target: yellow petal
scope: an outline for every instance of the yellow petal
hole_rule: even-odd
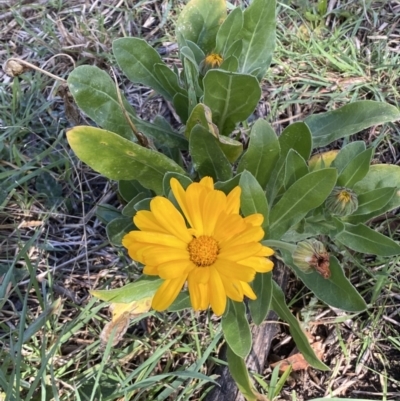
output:
[[[254,256],[271,256],[275,253],[273,249],[269,248],[270,247],[263,246],[262,249]]]
[[[189,212],[187,207],[186,194],[184,189],[180,183],[176,178],[171,178],[170,182],[171,188],[172,191],[175,198],[186,218],[192,227],[192,223],[190,219]]]
[[[159,232],[161,233],[170,234],[170,232],[161,226],[157,220],[154,216],[152,212],[145,210],[141,210],[143,211],[140,211],[135,215],[133,219],[134,223],[140,230],[145,231]]]
[[[207,192],[206,193],[206,188],[198,183],[192,183],[188,188],[186,192],[186,198],[188,213],[188,220],[190,224],[196,231],[199,235],[203,235],[203,223],[202,210]]]
[[[159,246],[154,248],[151,252],[147,252],[144,256],[145,263],[148,264],[157,266],[163,263],[176,260],[183,260],[187,259],[189,262],[189,254],[187,250],[184,250],[173,248]]]
[[[209,280],[210,276],[210,268],[208,267],[197,267],[191,271],[190,275],[192,279],[193,280],[198,283],[207,284]]]
[[[250,285],[248,283],[244,282],[241,281],[240,284],[242,288],[244,295],[245,295],[249,298],[253,300],[257,299],[257,297]]]
[[[186,280],[186,276],[182,275],[181,277],[175,279],[169,280],[164,281],[157,291],[153,299],[152,304],[153,308],[158,311],[162,311],[166,309],[171,305],[178,295],[182,288]]]
[[[239,212],[240,206],[240,202],[241,188],[237,185],[227,196],[227,204],[226,213],[231,214],[238,214]]]
[[[150,205],[151,211],[159,223],[163,228],[167,230],[173,235],[180,239],[184,242],[188,243],[193,239],[189,233],[185,222],[183,217],[179,211],[175,207],[172,202],[165,198],[157,196],[151,201]]]
[[[226,293],[220,276],[216,269],[212,268],[211,267],[210,272],[209,291],[210,303],[214,313],[219,316],[223,314],[226,308]]]
[[[159,276],[163,279],[173,279],[177,278],[182,275],[187,275],[190,270],[195,268],[194,264],[186,259],[187,260],[176,260],[167,262],[159,265],[158,270]]]
[[[253,268],[256,272],[263,273],[264,273],[268,272],[272,270],[274,265],[272,261],[264,257],[254,256],[256,257],[250,257],[243,260],[236,262],[241,265],[246,266]]]
[[[146,265],[143,270],[143,273],[147,275],[158,275],[158,270],[156,266],[152,266]]]
[[[219,242],[227,241],[239,233],[246,229],[246,224],[243,219],[240,215],[234,215],[236,214],[229,215],[225,213],[221,213],[217,223],[215,227],[213,237]]]
[[[141,263],[144,263],[144,255],[148,252],[152,252],[157,246],[150,245],[146,244],[143,244],[139,242],[134,242],[129,245],[128,249],[128,253],[131,258]]]
[[[190,298],[191,303],[194,310],[196,311],[201,310],[201,293],[199,285],[193,278],[193,276],[189,274],[188,277],[188,287]]]
[[[222,247],[235,247],[239,245],[251,242],[259,242],[264,236],[264,230],[260,227],[249,226],[252,228],[248,228],[228,241],[220,241],[221,248]]]
[[[239,302],[243,301],[243,291],[239,280],[234,280],[221,275],[221,280],[222,280],[227,297],[237,302]]]
[[[238,264],[232,261],[225,260],[220,258],[211,266],[216,269],[219,273],[227,277],[242,281],[249,282],[253,280],[255,275],[255,271],[253,268]],[[211,281],[211,276],[210,279]]]
[[[248,223],[254,226],[261,226],[264,220],[264,218],[262,214],[256,213],[258,214],[253,214],[245,217],[244,220]]]
[[[213,190],[214,188],[213,178],[211,177],[205,176],[207,177],[203,177],[200,181],[200,184],[204,186],[208,189],[209,189]]]
[[[209,292],[209,288],[208,284],[201,284],[201,283],[197,286],[199,286],[201,302],[200,305],[200,310],[205,310],[209,307],[210,303]]]
[[[213,190],[207,194],[204,202],[202,218],[203,222],[203,235],[213,235],[215,227],[220,215],[226,208],[226,195],[221,191]]]
[[[252,243],[248,243],[240,245],[233,247],[222,247],[218,257],[227,260],[233,261],[237,261],[242,260],[251,256],[253,256],[262,249],[262,245],[257,242]]]
[[[135,231],[130,233],[130,239],[143,244],[150,245],[157,245],[180,249],[187,249],[188,244],[173,235],[153,232],[139,231]],[[193,239],[191,238],[189,242]]]

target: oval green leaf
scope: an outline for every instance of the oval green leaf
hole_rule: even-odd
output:
[[[240,204],[241,210],[244,216],[247,216],[252,214],[259,213],[263,215],[264,219],[262,226],[265,231],[267,231],[269,222],[268,216],[269,212],[266,196],[264,191],[253,175],[249,171],[244,171],[241,175],[239,183],[241,190]]]
[[[242,28],[243,24],[243,14],[241,9],[238,7],[231,12],[222,24],[219,29],[217,33],[216,40],[216,45],[215,52],[221,55],[225,58],[226,54],[228,50],[236,40],[238,35]]]
[[[176,93],[180,93],[185,96],[185,90],[179,86],[178,76],[163,62],[158,52],[149,45],[145,40],[138,38],[131,37],[129,38],[120,38],[115,40],[112,45],[114,54],[118,64],[126,76],[134,83],[140,83],[150,87],[162,95],[171,102]]]
[[[363,224],[353,225],[349,224],[345,224],[345,229],[335,237],[337,240],[347,247],[358,252],[383,256],[392,256],[400,254],[400,245],[391,239],[366,226]]]
[[[339,175],[343,170],[355,157],[361,153],[366,150],[366,145],[364,141],[356,141],[348,144],[341,149],[330,166],[338,168]]]
[[[280,147],[278,139],[275,133],[269,124],[265,120],[259,119],[253,126],[250,133],[250,138],[248,148],[246,152],[240,160],[237,169],[239,173],[245,170],[249,171],[258,181],[262,188],[265,188],[271,176],[272,172],[275,167],[280,155]]]
[[[219,70],[209,70],[203,79],[204,89],[204,102],[213,112],[213,121],[218,127],[221,135],[229,135],[235,127],[236,123],[247,119],[253,112],[261,96],[261,90],[258,82],[256,78],[250,75],[240,74]],[[245,92],[242,88],[246,88]]]
[[[337,185],[348,188],[352,188],[357,182],[361,180],[365,177],[369,170],[371,160],[374,150],[373,148],[369,148],[356,156],[351,160],[343,170],[339,176],[337,181]]]
[[[180,48],[184,42],[180,39],[189,40],[197,44],[202,50],[206,54],[211,52],[215,47],[217,33],[221,24],[225,19],[227,14],[226,9],[226,4],[225,0],[191,0],[183,9],[179,16],[176,27],[176,35],[180,44]]]
[[[338,261],[334,256],[330,256],[330,263],[331,277],[328,279],[324,279],[320,274],[315,271],[308,274],[301,271],[294,263],[290,252],[281,249],[282,255],[286,264],[292,268],[296,274],[303,282],[314,294],[319,299],[330,306],[350,312],[363,312],[367,307],[365,302],[361,296],[345,275]]]
[[[228,160],[223,152],[218,145],[218,141],[216,137],[201,125],[196,125],[191,131],[189,143],[189,147],[194,167],[201,177],[209,176],[213,177],[214,181],[224,181],[229,180],[232,176],[232,169]]]
[[[276,0],[253,0],[250,6],[244,12],[244,21],[242,30],[239,36],[243,42],[243,49],[240,61],[240,71],[244,73],[250,73],[258,68],[257,77],[259,81],[263,78],[271,62],[273,52],[275,47],[276,33]]]
[[[252,339],[249,325],[247,320],[245,307],[243,302],[236,302],[229,300],[227,304],[227,310],[223,316],[221,322],[225,339],[232,350],[238,357],[244,358],[249,354],[252,344]]]
[[[97,128],[86,126],[78,126],[67,132],[67,138],[71,147],[78,157],[96,171],[111,179],[118,180],[137,180],[146,188],[153,190],[158,194],[162,194],[162,183],[164,175],[169,171],[185,174],[184,170],[177,164],[161,153],[145,148],[125,139],[114,133]]]
[[[130,303],[134,301],[140,301],[141,299],[153,296],[164,280],[157,278],[146,277],[138,280],[136,282],[128,284],[123,287],[117,289],[107,290],[95,290],[89,291],[92,295],[102,300],[107,302],[120,303]]]
[[[297,223],[305,216],[307,212],[321,205],[331,192],[336,182],[337,174],[337,170],[331,168],[314,171],[304,176],[297,181],[287,190],[279,201],[272,209],[270,215],[270,223],[269,238],[276,239],[280,239],[293,225]]]
[[[304,121],[311,130],[315,147],[325,146],[338,139],[346,137],[356,133],[371,126],[396,121],[400,119],[400,112],[396,107],[386,103],[367,100],[355,102],[344,106],[336,110],[307,117]]]
[[[253,321],[256,325],[261,325],[267,315],[271,305],[273,288],[272,287],[272,273],[270,272],[268,273],[257,273],[255,278],[252,284],[252,288],[257,296],[257,300],[249,300],[248,304],[251,316]]]
[[[136,228],[133,222],[132,217],[119,217],[114,219],[107,224],[106,229],[107,236],[111,244],[118,247],[122,246],[122,240],[125,235],[129,232],[136,229]]]

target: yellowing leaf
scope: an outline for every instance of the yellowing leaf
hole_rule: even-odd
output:
[[[317,154],[313,156],[310,158],[308,163],[309,165],[310,171],[317,170],[323,168],[329,167],[336,157],[339,151],[340,150],[332,150],[326,152]]]
[[[153,296],[149,296],[137,301],[134,301],[130,303],[111,303],[110,310],[112,313],[112,320],[105,325],[100,335],[100,340],[103,347],[108,343],[111,336],[112,346],[116,346],[121,340],[128,329],[131,318],[147,312],[150,310]]]

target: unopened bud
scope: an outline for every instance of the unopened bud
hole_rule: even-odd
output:
[[[200,63],[200,70],[202,75],[205,75],[208,70],[220,67],[223,61],[223,57],[219,54],[215,53],[210,53],[212,54],[207,55],[204,60]]]
[[[344,187],[335,187],[331,193],[326,200],[325,205],[328,211],[333,215],[341,216],[345,216],[350,215],[356,211],[358,207],[358,199],[356,193],[349,189]]]
[[[323,278],[328,279],[331,274],[329,267],[330,266],[329,259],[329,254],[326,249],[324,245],[319,241],[315,239],[307,239],[309,240],[302,241],[298,243],[296,248],[292,255],[294,262],[299,269],[305,273],[310,273],[314,270],[321,274]]]

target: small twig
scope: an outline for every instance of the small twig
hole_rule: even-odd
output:
[[[33,69],[42,73],[48,76],[65,84],[68,82],[66,80],[51,73],[26,61],[20,59],[14,58],[9,58],[5,63],[3,68],[7,75],[9,75],[13,77],[19,75],[23,72],[28,68]],[[16,69],[17,66],[17,71]]]
[[[141,145],[148,148],[149,144],[147,139],[136,127],[131,120],[124,106],[121,95],[118,85],[118,82],[115,74],[112,68],[110,68],[115,84],[117,93],[118,100],[121,110],[122,111],[125,118],[131,128],[139,143]]]

